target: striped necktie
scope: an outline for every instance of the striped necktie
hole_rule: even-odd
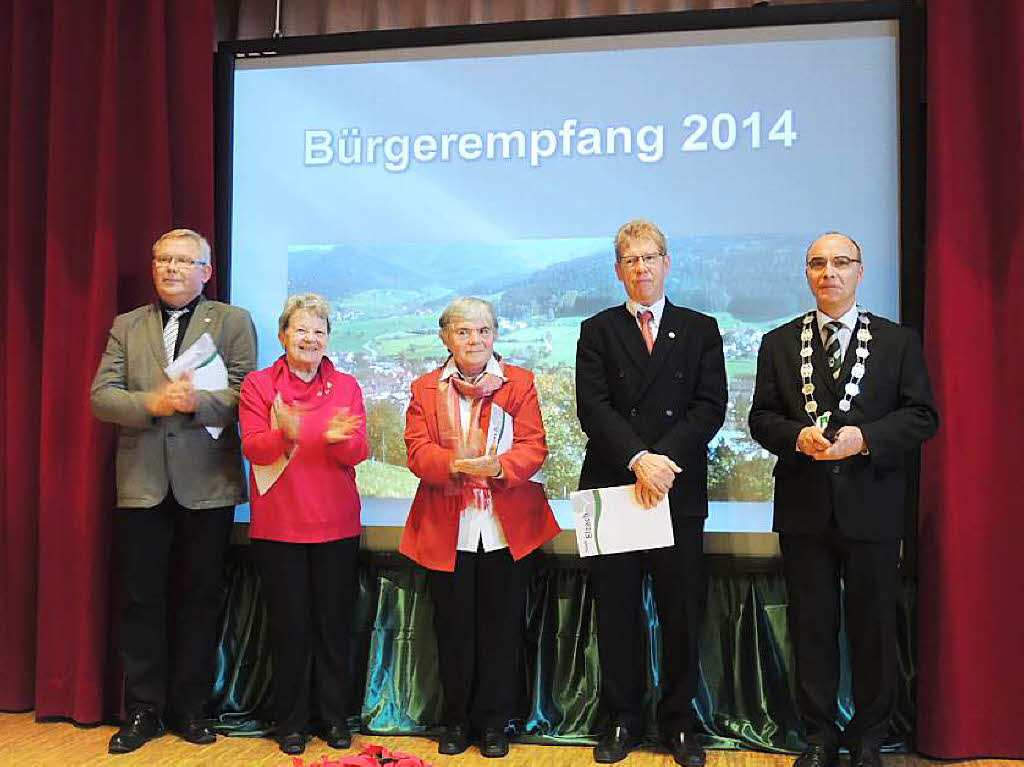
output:
[[[827,333],[827,338],[825,351],[831,373],[834,380],[838,379],[841,371],[843,354],[840,339],[840,331],[843,327],[842,323],[838,321],[829,321],[824,327]]]
[[[163,330],[163,341],[166,354],[167,364],[170,365],[174,359],[179,327],[179,318],[183,315],[188,312],[188,308],[168,311],[168,318]]]

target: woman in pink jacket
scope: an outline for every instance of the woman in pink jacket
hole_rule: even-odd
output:
[[[360,387],[353,377],[337,370],[325,355],[331,327],[328,302],[316,294],[290,296],[279,319],[279,337],[285,352],[271,367],[249,374],[241,387],[240,420],[244,453],[250,463],[251,539],[268,609],[273,665],[273,701],[277,739],[284,754],[302,754],[310,731],[316,731],[331,748],[349,748],[352,739],[346,723],[351,691],[348,655],[351,610],[356,595],[361,506],[353,468],[367,457],[365,411]]]

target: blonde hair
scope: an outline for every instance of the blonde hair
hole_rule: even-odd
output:
[[[330,306],[324,297],[315,293],[306,293],[289,296],[286,300],[278,322],[279,332],[283,333],[288,328],[291,317],[298,311],[305,310],[324,320],[327,326],[327,333],[331,333]]]
[[[634,219],[621,226],[614,239],[614,246],[616,259],[621,258],[622,252],[628,242],[643,239],[651,239],[658,249],[660,255],[665,255],[667,251],[667,241],[665,236],[653,222],[642,219]]]

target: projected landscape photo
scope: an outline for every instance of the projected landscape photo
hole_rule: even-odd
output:
[[[365,497],[412,498],[418,479],[407,469],[403,432],[412,379],[442,364],[447,354],[437,334],[439,313],[454,296],[480,296],[494,302],[500,319],[495,349],[508,361],[535,372],[550,452],[544,471],[548,497],[563,500],[576,488],[586,440],[575,415],[574,362],[580,322],[597,311],[624,301],[622,286],[614,277],[611,245],[607,237],[594,238],[517,240],[494,243],[423,243],[304,245],[288,248],[288,293],[313,291],[325,295],[333,307],[330,356],[335,365],[359,379],[365,396],[371,456],[358,470],[359,490]],[[724,426],[710,445],[709,493],[712,501],[771,501],[773,458],[751,439],[746,425],[754,384],[757,351],[763,333],[804,310],[809,301],[799,264],[803,238],[793,235],[674,237],[668,233],[672,263],[665,290],[671,301],[715,316],[722,331],[729,383],[729,404]]]

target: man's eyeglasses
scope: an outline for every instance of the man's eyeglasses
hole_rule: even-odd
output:
[[[830,260],[823,257],[814,257],[806,261],[806,269],[817,272],[823,271],[830,262],[834,268],[838,270],[844,270],[856,263],[861,263],[861,259],[854,259],[842,256]]]
[[[630,256],[619,259],[619,263],[628,268],[634,268],[642,262],[644,266],[653,266],[658,259],[662,258],[664,254],[658,253],[653,254],[644,254],[636,256]]]
[[[169,268],[176,266],[182,269],[191,269],[197,266],[207,265],[207,262],[190,258],[186,258],[175,256],[160,255],[154,257],[154,261],[160,268]]]

